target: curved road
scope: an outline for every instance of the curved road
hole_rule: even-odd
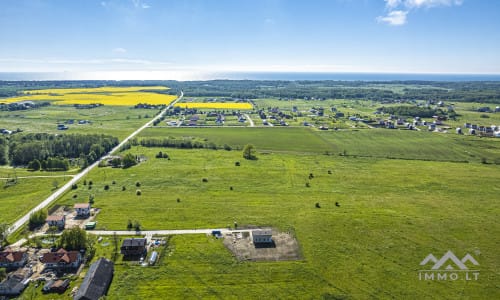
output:
[[[135,131],[127,137],[118,145],[114,148],[106,155],[102,157],[98,160],[76,175],[69,181],[59,189],[22,217],[15,222],[7,231],[7,235],[9,235],[17,230],[24,224],[28,221],[31,214],[39,210],[44,208],[54,201],[64,193],[69,190],[72,185],[78,182],[81,178],[89,173],[93,168],[97,167],[100,161],[105,160],[108,156],[117,151],[131,139],[141,132],[143,130],[151,125],[155,121],[161,118],[164,113],[179,101],[183,98],[183,94],[182,90],[179,97],[171,103],[162,111],[155,117],[151,120]]]

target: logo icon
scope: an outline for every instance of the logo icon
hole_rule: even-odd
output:
[[[467,280],[478,280],[479,274],[479,270],[469,269],[468,265],[478,266],[479,264],[476,259],[467,253],[462,259],[459,259],[453,252],[449,250],[438,260],[432,253],[427,256],[420,262],[420,266],[425,266],[431,263],[433,264],[429,270],[419,270],[419,280],[456,280],[460,279]]]

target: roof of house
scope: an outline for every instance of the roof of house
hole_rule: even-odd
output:
[[[78,260],[81,254],[77,251],[66,251],[66,250],[62,248],[55,252],[45,253],[42,258],[41,261],[43,263],[65,263],[67,264],[72,263]]]
[[[6,251],[0,252],[0,262],[3,263],[12,263],[20,261],[22,261],[24,256],[25,252],[17,251],[12,251],[8,250]]]
[[[51,221],[61,221],[65,219],[65,216],[51,215],[46,218],[46,222]]]
[[[146,239],[144,238],[127,238],[129,239],[125,239],[122,244],[122,247],[138,247],[145,246],[146,244]]]
[[[252,236],[271,236],[272,234],[272,230],[268,229],[260,229],[256,230],[253,230],[252,232]]]
[[[73,299],[77,300],[90,299],[88,300],[98,299],[106,294],[112,279],[114,271],[114,267],[113,262],[103,258],[101,258],[91,265],[83,281]]]
[[[89,208],[90,206],[90,204],[88,203],[76,203],[75,205],[74,203],[74,208],[76,209],[81,208],[79,209]]]

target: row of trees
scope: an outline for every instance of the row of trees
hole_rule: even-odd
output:
[[[36,159],[32,161],[28,164],[28,169],[34,171],[42,170],[49,171],[65,171],[69,170],[70,165],[69,160],[65,158],[54,157],[50,157],[46,160],[42,160],[41,162],[37,159]]]
[[[435,115],[442,116],[447,115],[444,111],[440,109],[434,109],[422,107],[412,106],[395,106],[391,107],[382,107],[377,110],[382,111],[385,113],[394,115],[399,116],[408,116],[415,117],[430,118]]]
[[[179,139],[169,138],[159,139],[149,138],[147,139],[142,139],[139,141],[135,140],[131,141],[134,146],[139,145],[146,147],[165,147],[187,149],[199,148],[214,149],[218,149],[217,145],[212,142],[202,142],[197,140],[187,139]]]
[[[87,164],[93,162],[109,151],[118,144],[118,139],[108,135],[101,135],[93,134],[89,135],[81,134],[77,134],[57,135],[45,133],[39,133],[35,134],[17,134],[11,137],[8,143],[8,155],[13,166],[25,166],[32,162],[34,163],[33,167],[36,167],[36,160],[40,161],[40,168],[44,169],[49,168],[64,169],[64,162],[63,158],[72,159],[83,159]],[[46,161],[46,167],[43,166],[43,161]],[[1,154],[0,156],[0,163],[2,163]],[[7,163],[4,158],[3,164]]]

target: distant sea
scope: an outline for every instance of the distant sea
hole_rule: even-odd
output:
[[[33,81],[56,80],[176,80],[180,81],[225,79],[232,80],[281,80],[285,81],[308,80],[312,81],[319,80],[352,81],[449,81],[453,82],[468,81],[500,81],[500,74],[425,74],[421,73],[417,74],[403,73],[325,73],[291,72],[233,72],[205,73],[195,72],[178,74],[174,72],[137,72],[139,73],[129,72],[124,76],[119,72],[94,72],[90,73],[62,72],[42,73],[44,72],[0,72],[0,81]]]

